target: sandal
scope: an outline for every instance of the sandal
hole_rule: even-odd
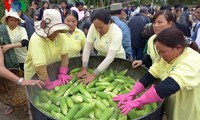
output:
[[[11,115],[13,113],[14,109],[14,107],[12,106],[8,106],[5,111],[4,114],[7,116]]]

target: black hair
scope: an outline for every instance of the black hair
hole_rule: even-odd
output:
[[[49,8],[49,2],[45,1],[43,1],[42,4],[42,9],[45,3],[47,3],[48,4],[48,8]]]
[[[170,6],[166,4],[165,4],[161,6],[160,9],[161,10],[167,10],[171,11],[171,6]]]
[[[80,2],[75,2],[75,7],[78,7],[80,4]]]
[[[158,16],[163,15],[164,15],[165,19],[169,22],[171,21],[174,22],[174,17],[172,12],[168,10],[163,10],[159,11],[153,16],[152,21],[154,22],[157,18]]]
[[[109,24],[112,20],[110,14],[107,10],[103,9],[99,9],[95,10],[93,14],[91,16],[91,22],[92,22],[97,19],[101,21],[106,24]]]
[[[33,0],[34,4],[38,6],[39,5],[38,1],[34,0],[34,2]]]
[[[182,33],[179,29],[175,28],[170,28],[172,27],[168,28],[167,28],[161,31],[157,36],[154,41],[154,43],[157,41],[168,47],[173,48],[174,48],[178,45],[181,45],[184,49],[186,46],[186,40],[185,40],[183,32]]]
[[[67,8],[69,11],[72,6],[73,8],[73,4],[67,4],[66,8]]]
[[[200,5],[199,5],[194,8],[196,9],[200,8]]]
[[[184,11],[188,10],[188,6],[185,5],[183,8],[183,12]]]
[[[91,25],[90,23],[85,23],[82,28],[84,30],[85,29],[89,29]]]
[[[66,5],[68,3],[64,0],[61,0],[61,4],[63,1]]]
[[[181,4],[177,3],[174,4],[174,9],[181,8]]]
[[[74,10],[68,10],[66,16],[66,17],[70,15],[74,16],[78,22],[79,17],[77,12]]]
[[[84,6],[84,3],[83,2],[79,2],[79,6]]]
[[[113,15],[117,15],[121,14],[122,10],[123,9],[119,9],[119,10],[110,11],[110,14]]]

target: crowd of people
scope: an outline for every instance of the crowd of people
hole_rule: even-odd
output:
[[[147,73],[137,82],[129,93],[115,96],[113,100],[117,102],[122,114],[126,115],[132,108],[140,108],[146,104],[159,101],[165,100],[165,110],[167,119],[177,120],[200,119],[198,104],[200,84],[200,58],[199,50],[200,46],[200,6],[196,6],[194,10],[176,3],[173,7],[165,5],[159,7],[147,6],[139,6],[137,7],[125,6],[121,3],[114,3],[110,5],[109,10],[105,9],[95,9],[91,11],[81,2],[77,2],[73,5],[68,3],[64,0],[58,5],[52,5],[47,1],[43,1],[40,9],[38,1],[32,1],[26,13],[22,13],[20,2],[18,1],[13,2],[9,11],[5,9],[5,16],[1,19],[0,32],[0,44],[1,48],[0,53],[0,67],[1,71],[0,76],[8,79],[22,85],[37,85],[41,88],[49,90],[53,89],[58,86],[68,83],[71,78],[68,74],[69,59],[78,56],[82,56],[82,69],[77,75],[81,83],[88,84],[96,78],[97,76],[105,71],[115,58],[125,59],[131,61],[133,69],[142,65],[144,65],[149,68]],[[100,55],[106,57],[91,74],[87,73],[89,59],[90,55]],[[52,81],[47,72],[47,65],[61,60],[61,65],[58,71],[58,78]],[[18,68],[24,71],[24,78],[20,78],[9,72],[8,68]],[[150,85],[151,86],[140,98],[133,98]],[[39,80],[30,80],[34,74],[38,74]],[[155,85],[151,85],[157,79],[161,79],[160,83]],[[5,113],[7,116],[13,111],[9,107],[10,113],[7,109]]]

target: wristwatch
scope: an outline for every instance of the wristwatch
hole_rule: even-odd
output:
[[[18,85],[21,85],[22,81],[23,83],[24,78],[20,78],[17,82]]]

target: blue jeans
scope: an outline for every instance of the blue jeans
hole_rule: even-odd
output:
[[[144,48],[132,48],[132,55],[134,60],[139,60],[143,59],[143,52]]]

